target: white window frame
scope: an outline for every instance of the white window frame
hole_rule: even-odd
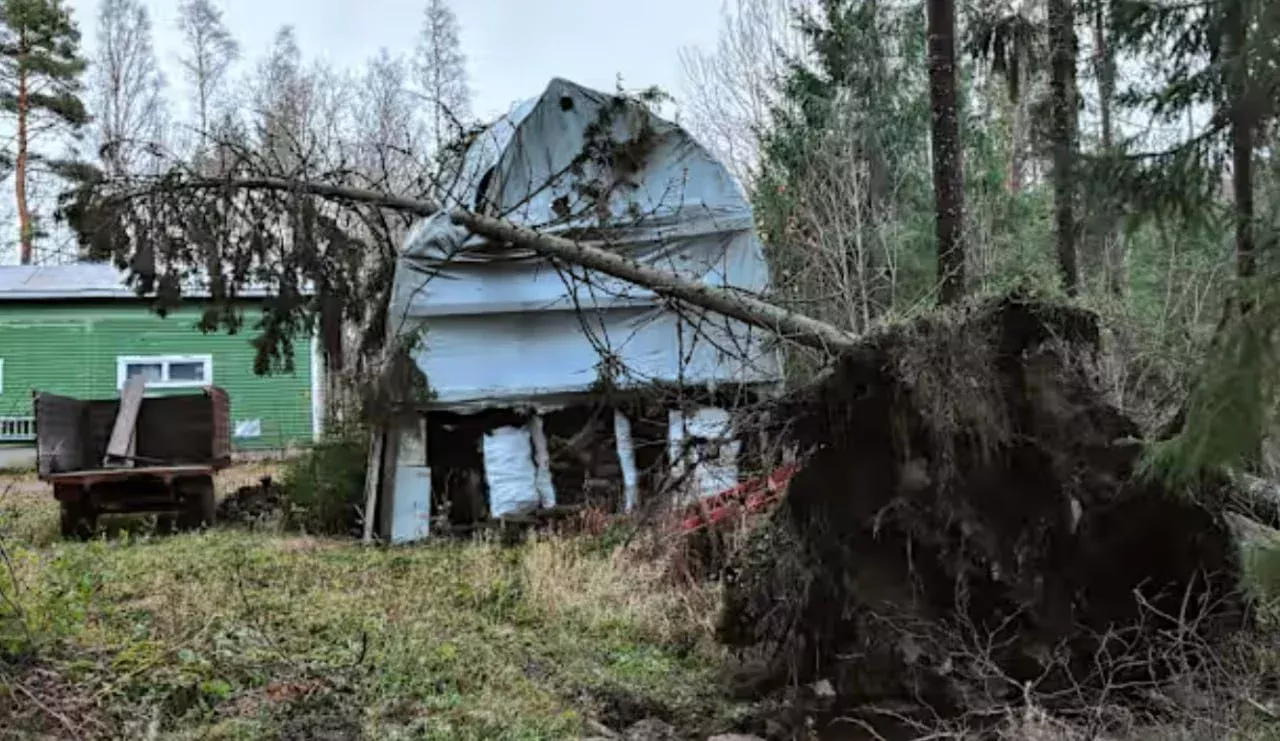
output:
[[[117,356],[117,390],[123,389],[127,378],[127,366],[133,364],[161,364],[161,380],[147,381],[146,388],[151,389],[180,388],[201,388],[213,384],[213,361],[211,355],[167,355],[163,356]],[[199,381],[189,381],[185,380],[173,381],[168,379],[170,365],[174,363],[202,363],[205,377]]]
[[[0,358],[0,395],[4,394],[4,377],[5,363],[4,358]]]

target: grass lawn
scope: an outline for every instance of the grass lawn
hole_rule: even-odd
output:
[[[365,548],[351,542],[229,530],[161,537],[124,531],[83,544],[56,538],[56,509],[48,493],[27,479],[0,480],[0,534],[17,584],[0,570],[0,655],[0,739],[33,738],[288,739],[551,739],[579,737],[593,718],[613,727],[647,715],[665,716],[683,728],[723,729],[736,710],[721,694],[718,673],[724,658],[710,637],[716,594],[675,588],[651,565],[588,539],[543,539],[508,548],[489,543],[441,543],[402,548]]]

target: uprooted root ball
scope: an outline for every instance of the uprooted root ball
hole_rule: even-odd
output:
[[[1085,311],[1013,298],[909,325],[870,339],[815,388],[783,405],[802,446],[812,452],[781,507],[739,557],[719,628],[722,641],[769,657],[757,688],[761,692],[788,682],[830,678],[845,705],[894,698],[921,700],[939,711],[958,712],[1034,690],[1043,693],[1088,683],[1100,651],[1113,650],[1109,638],[1126,631],[1126,646],[1141,648],[1141,637],[1184,624],[1202,640],[1225,634],[1244,619],[1236,593],[1238,564],[1226,523],[1212,504],[1134,479],[1139,430],[1100,393],[1091,371],[1099,340],[1095,318]],[[1128,671],[1149,676],[1162,667],[1134,663]]]

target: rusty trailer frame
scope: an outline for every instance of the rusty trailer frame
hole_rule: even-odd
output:
[[[40,392],[35,393],[37,468],[40,479],[51,484],[61,510],[61,532],[66,537],[87,537],[95,532],[99,515],[150,512],[158,514],[158,530],[192,529],[213,524],[216,505],[213,480],[216,473],[231,463],[229,399],[224,389],[208,386],[194,393],[144,398],[137,412],[132,455],[126,462],[106,453],[121,400],[83,400]]]

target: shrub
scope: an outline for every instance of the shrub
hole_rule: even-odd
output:
[[[367,433],[361,428],[352,426],[330,433],[305,454],[291,462],[285,472],[283,485],[286,501],[286,519],[289,524],[313,533],[345,535],[358,533],[361,525],[367,460]]]

